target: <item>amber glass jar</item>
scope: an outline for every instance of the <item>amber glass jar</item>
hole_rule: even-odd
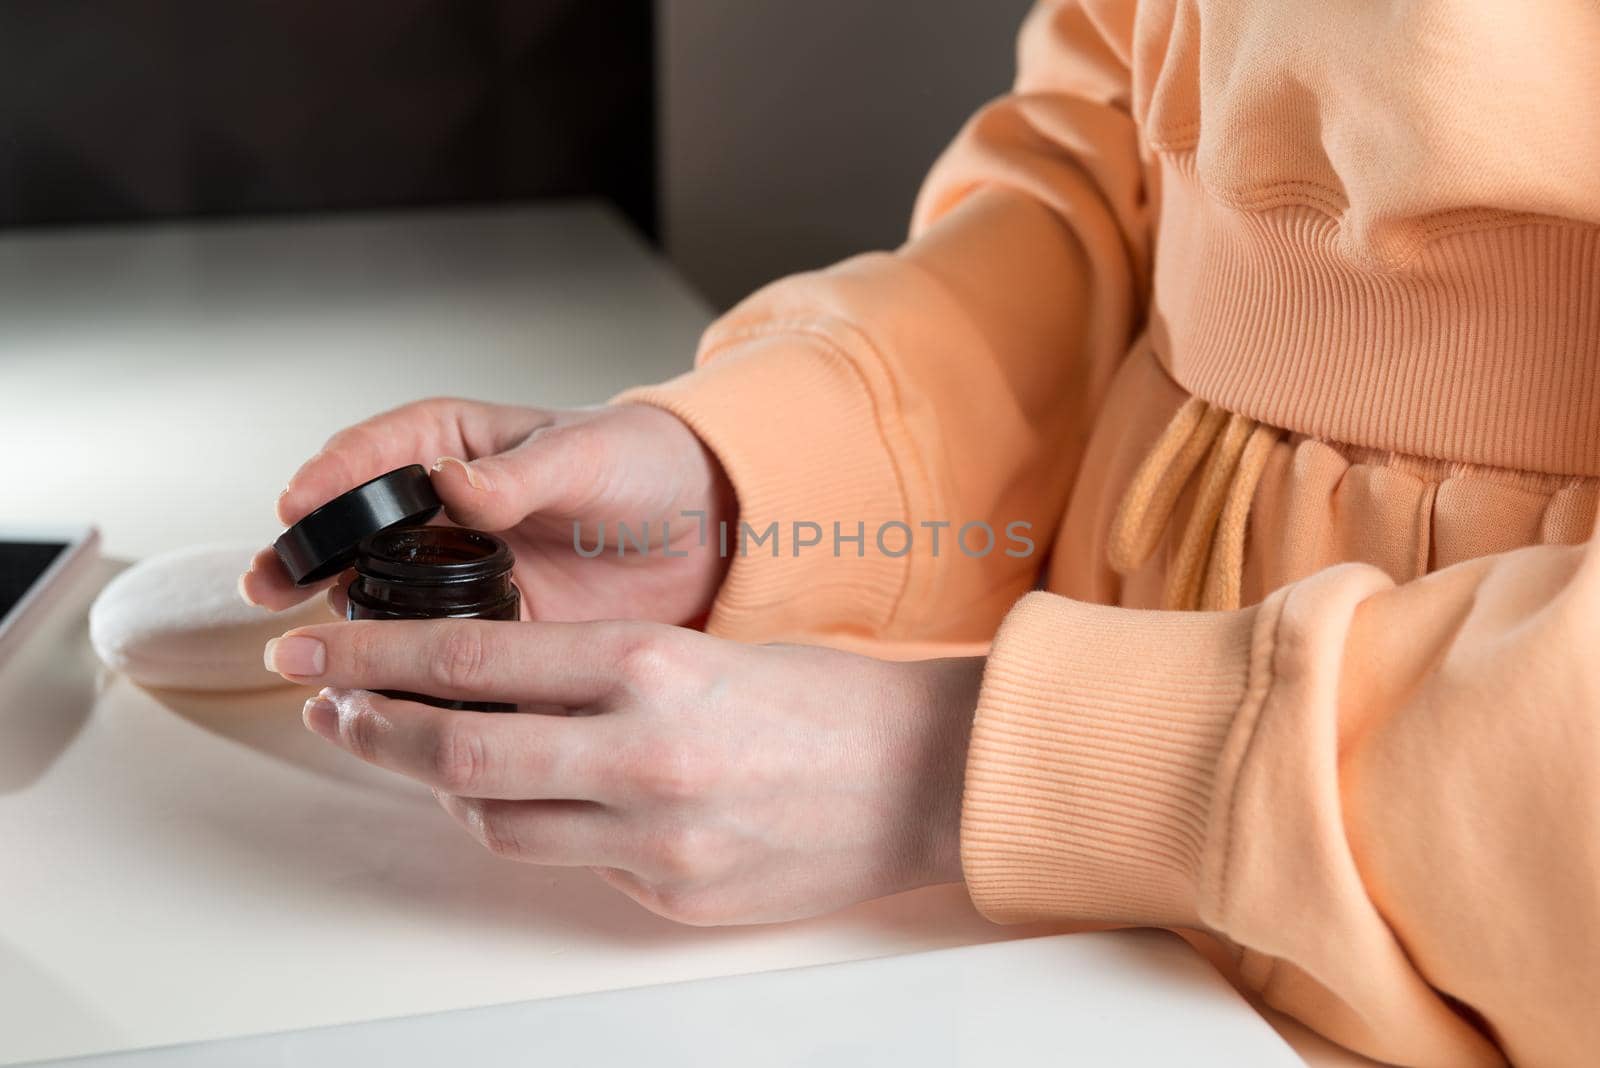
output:
[[[348,615],[351,620],[393,619],[469,618],[514,621],[519,618],[520,594],[512,581],[513,553],[500,538],[478,531],[445,525],[390,529],[363,540],[355,562],[356,577],[348,587]],[[481,711],[515,711],[515,704],[442,700],[423,695],[384,691],[389,696],[421,701],[440,707]]]

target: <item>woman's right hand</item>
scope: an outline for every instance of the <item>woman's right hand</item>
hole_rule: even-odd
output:
[[[339,432],[296,472],[277,502],[278,519],[288,526],[337,495],[391,469],[415,463],[428,465],[450,522],[500,534],[513,549],[526,618],[557,621],[629,618],[688,625],[703,619],[725,571],[725,562],[718,550],[717,523],[736,520],[733,492],[718,461],[685,424],[664,410],[642,405],[620,405],[574,410],[547,410],[439,397],[403,406]],[[259,551],[240,581],[240,594],[249,602],[280,610],[304,599],[320,587],[297,588],[271,547]],[[649,522],[649,552],[638,552],[633,540],[618,554],[617,522],[625,523],[636,541],[642,524]],[[592,552],[601,522],[605,530],[605,551],[590,558],[575,549],[574,523],[581,524],[582,545]],[[663,523],[669,524],[671,555],[662,546]]]

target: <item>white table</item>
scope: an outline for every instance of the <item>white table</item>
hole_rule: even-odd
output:
[[[561,1066],[565,1068],[815,1068],[875,1068],[903,1063],[924,1068],[1057,1068],[1062,1064],[1093,1066],[1180,1065],[1184,1068],[1294,1068],[1303,1064],[1243,1000],[1228,995],[1219,976],[1175,936],[1162,931],[1064,935],[958,948],[860,962],[648,987],[385,1021],[109,1055],[71,1062],[84,1068],[313,1068],[365,1064],[396,1068]]]
[[[420,788],[345,758],[306,734],[297,721],[303,693],[286,689],[233,699],[150,693],[97,671],[82,632],[91,581],[38,628],[0,680],[0,1063],[211,1039],[933,949],[1045,933],[985,923],[956,886],[923,890],[809,922],[748,929],[692,930],[655,918],[581,871],[532,868],[493,859],[460,834]],[[585,203],[539,208],[0,237],[0,484],[5,520],[98,523],[109,557],[127,559],[202,540],[263,544],[276,533],[271,504],[287,475],[335,429],[404,400],[441,393],[556,405],[598,402],[625,385],[668,377],[685,367],[708,312],[605,208]]]

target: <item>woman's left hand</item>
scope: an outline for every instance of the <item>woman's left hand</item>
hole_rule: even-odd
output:
[[[267,665],[293,681],[329,687],[305,705],[309,728],[362,759],[429,784],[446,810],[494,854],[534,863],[591,867],[607,881],[660,915],[691,924],[757,923],[799,918],[919,886],[959,880],[958,826],[965,755],[983,662],[976,658],[895,663],[809,646],[752,646],[669,626],[631,622],[561,623],[444,620],[346,622],[299,628],[268,645]],[[515,701],[526,709],[569,710],[574,715],[451,711],[376,695],[377,688],[466,700]]]

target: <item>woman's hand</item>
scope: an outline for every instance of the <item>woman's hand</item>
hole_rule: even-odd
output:
[[[981,658],[895,663],[807,646],[750,646],[667,626],[637,623],[519,623],[445,620],[333,623],[296,629],[267,646],[267,664],[294,681],[328,687],[304,708],[310,729],[359,757],[432,786],[445,810],[493,853],[532,863],[588,867],[654,912],[690,924],[757,923],[799,918],[914,887],[960,879],[958,825],[965,754],[981,671]],[[519,702],[522,713],[455,712],[378,696],[373,689]],[[567,709],[576,715],[529,714],[534,707]]]
[[[558,411],[435,398],[399,408],[339,432],[295,474],[277,504],[278,518],[287,526],[339,494],[386,471],[415,462],[433,466],[433,483],[454,523],[498,533],[510,543],[517,561],[515,575],[529,616],[549,620],[628,618],[674,623],[693,622],[707,611],[725,568],[717,549],[717,522],[733,519],[733,495],[717,461],[682,422],[663,410],[637,405]],[[277,610],[303,600],[311,591],[295,587],[272,549],[260,551],[239,583],[242,597]],[[574,522],[581,523],[584,547],[593,549],[600,522],[605,524],[606,551],[589,559],[574,550]],[[627,523],[634,537],[623,556],[617,553],[617,522]],[[649,523],[649,553],[635,550],[644,523]],[[670,524],[671,554],[662,551],[663,522]]]

